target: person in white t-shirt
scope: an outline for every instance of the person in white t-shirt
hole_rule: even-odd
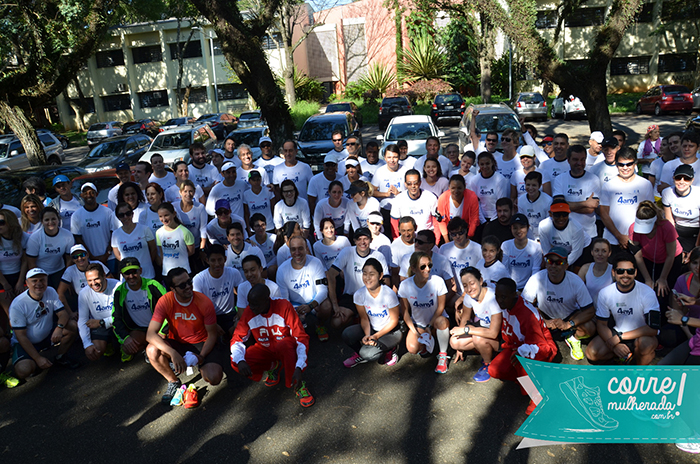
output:
[[[82,289],[78,297],[78,306],[79,310],[78,327],[87,359],[95,362],[106,353],[113,335],[113,307],[115,290],[119,284],[118,280],[106,278],[103,267],[98,263],[88,265],[86,276],[88,286]]]
[[[465,220],[460,217],[453,217],[447,225],[448,235],[452,241],[446,243],[441,246],[439,253],[448,260],[451,266],[457,287],[455,295],[461,295],[464,291],[461,281],[458,277],[463,269],[475,266],[477,262],[481,259],[481,246],[468,238],[468,225]],[[450,302],[449,306],[454,306],[454,302]]]
[[[194,183],[190,180],[185,180],[180,187],[180,193],[181,199],[173,205],[181,222],[192,234],[195,239],[196,248],[195,253],[190,259],[194,271],[201,269],[202,258],[201,251],[205,248],[207,240],[206,229],[208,222],[208,216],[206,212],[205,207],[202,203],[193,201],[196,192]]]
[[[133,257],[139,260],[141,271],[144,278],[153,279],[156,277],[153,263],[157,253],[157,248],[154,235],[149,228],[141,224],[135,224],[133,221],[133,211],[127,203],[119,203],[115,210],[117,218],[123,225],[113,232],[111,240],[112,249],[116,260],[120,261],[127,257]]]
[[[326,271],[328,271],[339,254],[341,250],[352,245],[346,236],[337,236],[334,221],[330,218],[324,218],[319,222],[319,227],[321,235],[321,239],[314,242],[313,247],[314,256],[318,258],[323,264]]]
[[[218,181],[220,175],[218,170],[215,166],[206,163],[206,149],[202,142],[194,142],[189,148],[191,163],[189,167],[190,180],[202,189],[205,195],[208,195],[212,188]]]
[[[166,170],[163,156],[158,153],[154,153],[149,160],[153,171],[148,180],[150,182],[158,183],[164,191],[176,183],[176,176],[171,172]]]
[[[678,234],[678,239],[685,253],[689,253],[695,247],[699,245],[698,233],[700,229],[700,188],[692,185],[695,174],[693,169],[690,165],[682,164],[675,169],[673,180],[675,186],[666,188],[662,193],[662,202],[667,219],[673,223]]]
[[[67,267],[62,276],[57,291],[60,300],[70,315],[72,319],[77,320],[77,298],[81,290],[88,285],[85,273],[89,264],[96,263],[101,264],[108,278],[114,278],[109,270],[105,265],[98,261],[91,261],[89,253],[83,245],[79,244],[73,246],[70,251],[70,255],[73,262],[71,266]]]
[[[232,223],[227,228],[227,237],[229,242],[229,246],[226,250],[226,267],[232,267],[238,271],[243,281],[242,262],[246,255],[253,254],[258,256],[263,264],[263,268],[267,267],[264,255],[260,248],[244,240],[243,228],[241,224],[237,223]]]
[[[320,200],[328,197],[329,195],[328,191],[331,183],[339,178],[337,174],[338,170],[338,166],[336,156],[330,153],[325,156],[324,160],[323,171],[313,176],[309,182],[307,191],[309,206],[313,209]]]
[[[494,156],[488,152],[484,151],[478,155],[478,159],[479,173],[472,180],[471,184],[467,186],[470,190],[474,191],[479,200],[480,208],[480,219],[482,223],[496,218],[496,201],[502,198],[510,196],[510,185],[507,179],[497,172],[497,165]]]
[[[416,159],[414,164],[407,169],[414,169],[421,173],[423,172],[425,162],[429,159],[433,159],[438,161],[441,167],[442,175],[446,177],[450,173],[452,166],[452,162],[445,156],[439,154],[441,143],[438,137],[434,136],[429,136],[426,140],[426,154]]]
[[[216,184],[212,189],[206,201],[206,211],[209,216],[214,216],[216,209],[216,201],[224,199],[229,202],[231,213],[240,217],[244,217],[243,198],[243,194],[249,187],[247,183],[237,181],[236,167],[233,163],[227,162],[222,167],[222,174],[224,178],[223,182]]]
[[[525,177],[532,172],[536,172],[535,157],[535,152],[533,148],[529,146],[524,146],[520,148],[519,157],[520,167],[515,170],[509,180],[511,186],[510,197],[516,205],[520,196],[526,194],[525,182],[526,184]]]
[[[437,197],[432,193],[421,189],[421,177],[419,171],[412,169],[405,172],[404,183],[406,190],[398,195],[393,202],[391,212],[392,237],[398,237],[398,223],[400,218],[406,216],[410,216],[414,218],[418,227],[418,231],[423,230],[435,230],[435,224],[434,214],[437,207]]]
[[[563,198],[554,199],[549,209],[549,216],[539,223],[539,233],[540,243],[543,250],[548,250],[554,247],[562,247],[566,249],[568,253],[568,261],[572,262],[572,267],[578,267],[590,261],[591,257],[587,255],[584,251],[591,243],[591,238],[576,221],[570,219],[569,215],[570,211],[569,206]]]
[[[492,235],[483,237],[481,243],[482,257],[474,266],[481,272],[485,285],[490,288],[495,290],[496,284],[499,280],[505,277],[509,279],[509,272],[501,261],[503,254],[501,247],[501,242],[496,236]]]
[[[659,328],[660,312],[658,300],[653,289],[635,280],[637,273],[637,263],[630,253],[618,253],[612,260],[615,277],[614,283],[600,291],[598,298],[598,307],[596,314],[598,336],[591,340],[586,350],[586,357],[592,362],[609,360],[616,357],[627,363],[639,365],[649,365],[655,359],[655,350],[658,345],[657,334]]]
[[[567,158],[571,169],[556,177],[552,184],[552,190],[553,196],[561,195],[566,199],[571,211],[570,217],[578,222],[584,229],[589,236],[593,237],[597,235],[596,224],[596,210],[600,204],[598,198],[601,188],[601,183],[598,177],[585,170],[586,164],[586,149],[581,145],[571,145],[567,152]]]
[[[297,152],[297,148],[295,142],[291,141],[286,141],[283,145],[283,153],[285,162],[275,166],[273,172],[272,183],[275,187],[276,198],[281,198],[281,185],[284,180],[291,180],[296,186],[300,197],[306,201],[307,195],[308,184],[313,176],[312,170],[309,165],[297,160],[296,156]]]
[[[252,172],[258,172],[260,175],[262,186],[271,193],[274,194],[274,189],[272,186],[268,186],[269,183],[267,178],[265,169],[256,165],[253,161],[253,155],[251,147],[246,144],[241,144],[236,151],[241,165],[236,167],[237,177],[237,181],[245,184],[249,183],[249,177]]]
[[[108,193],[108,197],[107,206],[113,211],[115,210],[116,206],[119,202],[117,196],[120,187],[127,183],[131,182],[131,170],[129,165],[124,162],[120,162],[116,167],[115,172],[119,180],[119,183],[110,189]]]
[[[176,183],[165,190],[165,200],[174,204],[178,203],[181,199],[181,188],[184,182],[188,180],[190,175],[188,166],[185,161],[179,160],[172,165],[175,172],[176,179]],[[195,184],[195,198],[198,203],[204,204],[206,201],[206,197],[202,188]]]
[[[528,219],[530,226],[528,237],[533,239],[539,241],[539,223],[549,216],[549,211],[552,201],[552,197],[541,191],[542,181],[542,173],[535,171],[525,175],[525,189],[526,193],[520,196],[518,200],[518,212],[525,215]]]
[[[345,225],[349,220],[348,216],[349,204],[348,200],[343,196],[344,190],[341,182],[335,180],[329,184],[329,197],[320,199],[317,203],[313,214],[314,231],[317,239],[321,239],[320,221],[324,218],[331,218],[333,221],[338,232],[342,233]]]
[[[382,213],[379,200],[373,198],[374,186],[368,182],[359,180],[352,183],[349,188],[344,191],[352,200],[348,205],[345,224],[345,232],[348,233],[361,227],[367,227],[367,221],[371,213],[378,212],[382,214],[383,222],[386,215]]]
[[[110,237],[113,230],[117,229],[120,225],[113,212],[106,207],[97,203],[97,189],[94,184],[88,182],[81,186],[81,196],[84,202],[84,206],[76,211],[71,218],[71,233],[74,235],[76,243],[84,244],[91,254],[94,259],[107,264],[108,253],[111,249]]]
[[[267,225],[266,218],[262,214],[256,213],[250,218],[253,234],[250,238],[251,243],[256,246],[259,247],[263,254],[267,267],[267,276],[274,280],[275,273],[278,265],[276,253],[274,249],[274,245],[276,240],[276,235],[267,232]]]
[[[61,219],[61,226],[70,231],[71,225],[71,218],[74,212],[84,204],[81,198],[73,194],[71,190],[72,186],[72,182],[66,175],[56,175],[53,180],[53,187],[58,195],[49,205],[58,211]]]
[[[432,261],[431,274],[444,280],[448,292],[447,301],[449,303],[453,302],[457,287],[455,282],[456,278],[449,260],[441,254],[435,243],[435,236],[433,231],[425,230],[416,233],[415,244],[415,252],[421,252],[426,254]],[[410,277],[410,260],[411,254],[404,256],[399,265],[399,280],[402,282]],[[447,311],[451,314],[455,307],[448,304]]]
[[[553,150],[554,156],[540,164],[538,171],[542,173],[543,179],[542,191],[550,195],[552,194],[552,183],[555,178],[562,173],[568,171],[570,167],[567,161],[567,153],[569,146],[569,139],[567,134],[563,133],[559,133],[554,136],[553,143]]]
[[[299,190],[294,182],[289,179],[282,181],[280,190],[282,197],[282,201],[276,203],[274,209],[274,221],[276,229],[281,229],[286,222],[297,222],[302,228],[302,233],[306,238],[311,227],[311,214],[308,203],[304,198],[301,198]]]
[[[376,170],[372,183],[374,187],[373,196],[380,201],[381,211],[387,224],[391,222],[390,212],[392,208],[392,204],[397,195],[404,190],[404,174],[405,170],[399,163],[399,148],[396,144],[392,144],[386,147],[384,154],[386,164]]]
[[[239,285],[237,291],[237,308],[241,313],[249,304],[248,299],[248,295],[253,286],[257,284],[263,284],[267,286],[270,292],[270,297],[278,299],[289,299],[289,295],[286,293],[286,289],[281,288],[273,281],[263,277],[263,271],[262,263],[259,257],[255,255],[247,255],[242,262],[244,275],[246,280]]]
[[[354,351],[353,355],[344,361],[344,366],[350,368],[362,363],[380,361],[389,366],[395,365],[398,361],[397,348],[402,338],[399,322],[399,301],[396,294],[390,288],[383,284],[383,270],[380,262],[370,257],[365,263],[362,270],[362,278],[365,285],[352,297],[361,322],[346,328],[343,332],[343,341]]]
[[[511,230],[514,238],[503,242],[502,246],[503,256],[502,261],[509,274],[508,277],[515,281],[519,291],[521,291],[530,277],[541,269],[543,254],[539,243],[528,238],[529,223],[526,216],[520,213],[513,216],[511,223]]]
[[[665,164],[676,158],[670,150],[669,138],[673,136],[676,140],[680,140],[680,135],[675,133],[670,136],[662,139],[660,149],[660,156],[651,163],[649,170],[648,178],[654,186],[655,199],[660,199],[661,191],[660,187],[663,168]]]
[[[193,255],[195,250],[195,240],[191,232],[181,224],[177,216],[173,207],[170,203],[164,203],[160,205],[158,212],[159,217],[163,225],[156,233],[156,242],[158,249],[157,261],[160,261],[162,268],[162,275],[165,276],[172,269],[180,267],[185,269],[188,273],[192,273],[189,263],[189,256]]]
[[[617,153],[621,148],[618,144],[617,138],[613,137],[609,137],[602,142],[602,149],[604,158],[602,162],[597,162],[589,169],[586,170],[599,178],[602,186],[618,175],[618,171],[615,161]]]
[[[377,251],[381,252],[384,256],[387,264],[390,265],[392,256],[391,249],[391,242],[387,236],[382,233],[383,223],[383,218],[380,212],[376,211],[370,213],[367,220],[367,227],[370,231],[372,235],[371,239],[370,248]]]
[[[497,172],[500,174],[510,183],[512,177],[514,172],[521,168],[521,164],[519,159],[517,156],[517,148],[520,143],[520,136],[514,129],[505,129],[501,135],[500,141],[501,143],[502,153],[496,152],[494,155],[497,165]]]
[[[377,169],[386,164],[387,163],[379,158],[379,147],[376,141],[369,141],[365,147],[365,159],[360,162],[360,165],[363,173],[369,180],[371,182]]]
[[[698,150],[700,147],[700,136],[694,131],[686,131],[682,136],[680,140],[680,151],[677,158],[666,163],[663,167],[661,175],[660,185],[659,189],[662,191],[673,184],[673,173],[678,165],[683,164],[687,164],[692,166],[696,173],[700,168],[700,158],[698,158]],[[670,146],[672,152],[677,139],[673,135],[668,137]],[[693,184],[700,185],[700,176],[694,179]]]
[[[591,133],[589,140],[589,149],[587,150],[587,154],[586,165],[585,169],[589,169],[595,164],[602,162],[602,156],[600,156],[602,151],[602,144],[604,140],[604,134],[600,131],[595,131]]]
[[[270,137],[266,136],[261,136],[258,143],[261,153],[261,157],[256,162],[257,165],[265,170],[267,174],[267,180],[268,184],[272,184],[273,173],[275,166],[276,166],[285,162],[280,156],[275,156],[272,150],[272,141]]]
[[[263,215],[267,224],[274,228],[273,209],[275,202],[274,193],[269,188],[262,186],[262,177],[259,171],[253,170],[248,175],[248,182],[251,188],[243,193],[244,205],[244,217],[249,227],[252,226],[250,217],[258,214]]]
[[[404,216],[399,221],[399,237],[393,240],[391,247],[392,257],[390,263],[392,278],[392,284],[394,289],[398,289],[399,282],[399,268],[405,256],[410,255],[415,251],[416,224],[413,218],[409,216]]]
[[[72,234],[61,226],[58,212],[53,207],[46,207],[41,214],[41,221],[42,227],[31,235],[28,239],[25,252],[28,268],[40,267],[49,273],[49,285],[55,289],[59,286],[61,277],[69,259],[69,251],[75,242]]]
[[[241,224],[244,228],[244,238],[248,239],[247,232],[245,232],[246,225],[244,220],[242,217],[232,214],[228,200],[220,199],[215,203],[215,212],[216,216],[207,224],[205,230],[208,241],[213,244],[217,243],[225,247],[228,247],[228,240],[226,230],[229,225],[234,222]]]

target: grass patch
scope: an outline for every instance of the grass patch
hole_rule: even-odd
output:
[[[616,94],[608,95],[607,98],[608,106],[610,113],[635,112],[637,103],[643,93],[625,93],[623,94]]]
[[[62,133],[68,138],[70,143],[69,147],[87,146],[87,140],[86,138],[87,132],[73,131],[66,131]]]
[[[291,108],[291,116],[295,126],[295,130],[301,130],[304,123],[307,119],[313,115],[318,113],[321,105],[317,102],[303,101],[297,101],[296,105]]]

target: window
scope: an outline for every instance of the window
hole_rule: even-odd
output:
[[[110,111],[127,110],[132,108],[130,96],[128,94],[119,95],[107,96],[102,97],[104,107],[104,111]]]
[[[98,68],[103,68],[124,65],[124,55],[122,50],[99,51],[95,54],[96,62]]]
[[[278,47],[283,48],[282,38],[280,33],[273,33],[271,38],[270,35],[265,35],[262,39],[262,46],[264,50],[276,50]]]
[[[583,60],[567,60],[566,63],[571,67],[574,72],[578,70],[584,70],[588,67],[589,63],[589,60],[585,59],[581,59]]]
[[[697,54],[691,53],[689,54],[672,54],[660,55],[659,58],[658,72],[692,72],[696,70]]]
[[[193,58],[202,57],[201,40],[191,40],[185,48],[185,42],[180,42],[180,46],[183,47],[183,58]],[[174,44],[169,44],[171,60],[178,60],[178,48],[179,48],[177,43],[172,43]]]
[[[45,147],[50,147],[57,144],[57,143],[50,135],[46,134],[40,134],[38,136],[39,140],[43,143]]]
[[[160,45],[153,45],[155,46],[150,46],[134,48],[132,49],[132,53],[133,59],[135,64],[163,61],[162,56],[162,51]]]
[[[663,2],[661,18],[663,22],[668,22],[673,21],[695,19],[700,18],[700,3],[684,0],[666,0]]]
[[[556,28],[558,20],[558,14],[556,10],[547,10],[543,11],[538,11],[536,20],[535,25],[537,29],[541,29]]]
[[[93,98],[87,97],[89,98],[85,98],[85,102],[87,106],[87,110],[84,112],[87,114],[91,113],[95,113],[95,107]],[[74,115],[76,114],[73,108],[73,104],[80,106],[81,103],[79,99],[72,99],[68,102],[69,104],[69,114]]]
[[[207,132],[206,127],[202,127],[196,131],[193,142],[200,142],[204,143],[205,142],[211,138],[209,133]]]
[[[642,9],[635,17],[635,21],[638,23],[651,23],[653,20],[654,3],[645,3]]]
[[[612,58],[610,66],[610,75],[632,75],[649,74],[649,65],[650,57],[631,57],[629,58]]]
[[[190,94],[189,99],[189,103],[207,103],[207,92],[205,88],[192,88]]]
[[[604,22],[606,7],[598,7],[596,8],[580,8],[575,10],[571,17],[566,19],[566,27],[578,27],[599,26],[603,24]]]
[[[126,150],[126,154],[129,154],[135,152],[139,148],[138,144],[136,140],[132,138],[127,141],[125,149]]]
[[[218,98],[220,101],[224,100],[247,99],[249,95],[242,84],[226,84],[218,86]]]
[[[141,108],[149,108],[158,107],[169,106],[169,102],[167,92],[166,90],[161,90],[159,91],[144,92],[138,94],[139,99]]]
[[[221,44],[219,40],[217,39],[216,39],[214,40],[213,41],[214,54],[215,56],[219,56],[223,55],[222,49],[221,48]]]

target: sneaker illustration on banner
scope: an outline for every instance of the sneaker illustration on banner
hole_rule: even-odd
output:
[[[581,416],[588,422],[595,427],[605,430],[614,430],[618,428],[619,424],[617,420],[611,418],[605,414],[600,397],[600,390],[598,387],[592,388],[586,386],[583,382],[583,377],[580,376],[559,384],[560,389],[568,401]]]

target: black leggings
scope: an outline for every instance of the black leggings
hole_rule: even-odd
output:
[[[678,346],[663,358],[657,365],[700,365],[700,356],[691,355],[690,352],[691,351],[689,341]]]

